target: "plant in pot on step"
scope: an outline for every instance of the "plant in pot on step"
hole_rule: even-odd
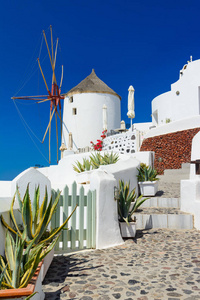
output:
[[[133,213],[141,206],[143,202],[144,202],[149,198],[143,198],[143,196],[142,195],[137,198],[135,187],[131,192],[130,189],[130,183],[125,182],[125,185],[123,180],[119,180],[119,188],[116,188],[115,193],[115,200],[117,200],[119,221],[122,237],[134,237],[136,233],[136,217],[132,218]]]
[[[157,178],[157,174],[158,176],[156,169],[155,169],[150,166],[144,165],[146,164],[141,164],[139,169],[138,170],[138,175],[137,175],[139,187],[140,187],[140,193],[144,196],[155,196],[158,190],[158,182],[159,178]]]

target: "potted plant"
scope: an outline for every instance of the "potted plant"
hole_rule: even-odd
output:
[[[44,242],[39,245],[33,246],[33,241],[26,247],[26,231],[24,230],[22,237],[18,236],[14,239],[8,230],[6,234],[5,245],[5,257],[0,256],[0,298],[12,299],[13,298],[21,299],[22,296],[29,296],[38,293],[34,297],[34,299],[44,299],[44,294],[42,290],[42,286],[41,273],[42,262],[45,256],[52,250],[58,239],[59,235],[55,238],[53,242],[46,247]]]
[[[136,233],[136,217],[132,218],[133,213],[141,206],[143,202],[144,202],[149,198],[143,198],[142,194],[138,199],[135,191],[135,187],[131,192],[130,189],[130,183],[127,183],[127,181],[125,185],[123,180],[119,180],[119,188],[116,188],[115,197],[117,201],[118,207],[118,212],[120,228],[122,236],[123,237],[134,237]]]
[[[10,212],[13,227],[11,227],[7,224],[2,215],[1,218],[2,223],[7,229],[5,248],[5,257],[0,256],[0,298],[15,298],[22,299],[19,297],[30,295],[34,292],[35,286],[39,286],[39,290],[43,291],[40,287],[43,279],[41,270],[44,260],[52,251],[59,238],[61,231],[69,220],[76,208],[61,226],[52,230],[50,228],[50,222],[59,200],[60,192],[52,204],[52,196],[48,204],[48,200],[47,189],[45,192],[45,196],[40,208],[39,205],[39,197],[40,193],[39,186],[35,191],[35,195],[32,205],[29,194],[29,186],[28,184],[23,200],[21,200],[18,187],[12,201]],[[21,214],[22,220],[22,224],[18,224],[14,214],[13,208],[16,196],[19,203],[19,211]],[[33,299],[45,299],[42,295],[35,294]],[[42,269],[47,270],[47,265]],[[52,262],[48,260],[48,265]]]
[[[144,164],[140,164],[140,169],[138,169],[138,175],[137,175],[139,187],[140,187],[140,193],[145,196],[155,196],[158,190],[158,182],[159,178],[157,178],[157,174],[158,176],[156,169],[153,168]]]
[[[73,164],[73,168],[76,173],[77,171],[77,175],[76,175],[78,184],[79,183],[84,184],[90,183],[90,180],[91,174],[94,169],[98,169],[101,165],[107,165],[116,163],[119,159],[119,155],[116,153],[110,152],[112,153],[104,153],[104,155],[101,155],[98,151],[94,153],[92,153],[89,157],[89,159],[83,158],[83,163],[76,161],[74,166]]]

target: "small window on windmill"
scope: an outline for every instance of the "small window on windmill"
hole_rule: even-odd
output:
[[[77,108],[73,108],[72,110],[72,114],[75,115],[77,115]]]
[[[72,96],[70,97],[69,98],[69,103],[73,103],[73,96]]]

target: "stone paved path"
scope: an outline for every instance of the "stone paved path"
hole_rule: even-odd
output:
[[[136,300],[160,299],[175,300],[180,299],[191,300],[200,299],[200,231],[192,230],[181,230],[153,229],[148,231],[141,231],[137,233],[137,237],[133,240],[127,240],[123,245],[103,250],[94,250],[86,252],[81,252],[67,256],[56,256],[54,259],[43,284],[43,288],[46,295],[46,299],[73,299],[90,300],[95,299],[99,300],[118,299],[125,300],[138,299]]]

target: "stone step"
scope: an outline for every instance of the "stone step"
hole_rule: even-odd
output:
[[[186,180],[189,179],[189,173],[187,174],[180,174],[180,173],[178,174],[168,173],[164,175],[159,175],[158,174],[159,182],[163,183],[167,183],[171,182],[172,183],[176,183],[180,184],[181,179],[182,180]],[[164,171],[169,171],[169,172],[172,170],[166,170]]]
[[[149,208],[153,207],[158,208],[175,208],[179,209],[180,207],[180,199],[178,198],[168,198],[156,197],[152,197],[147,200],[140,206],[143,208]]]
[[[187,169],[189,173],[190,169],[190,163],[182,163],[182,167],[180,168],[185,169]]]
[[[182,212],[178,209],[174,208],[142,208],[137,211],[139,212],[134,213],[134,216],[136,216],[136,228],[139,229],[165,228],[166,229],[192,229],[194,228],[194,224],[193,215],[186,213]]]
[[[162,179],[167,179],[171,178],[173,182],[174,179],[176,179],[176,176],[180,177],[179,180],[183,179],[187,179],[189,178],[190,168],[190,164],[188,163],[183,163],[181,168],[179,169],[168,169],[164,170],[164,175],[161,175],[161,179],[164,178]]]
[[[163,176],[177,176],[175,175],[182,176],[186,176],[188,175],[189,177],[189,170],[185,169],[187,170],[183,169],[165,169],[164,171],[164,175],[160,175]]]

